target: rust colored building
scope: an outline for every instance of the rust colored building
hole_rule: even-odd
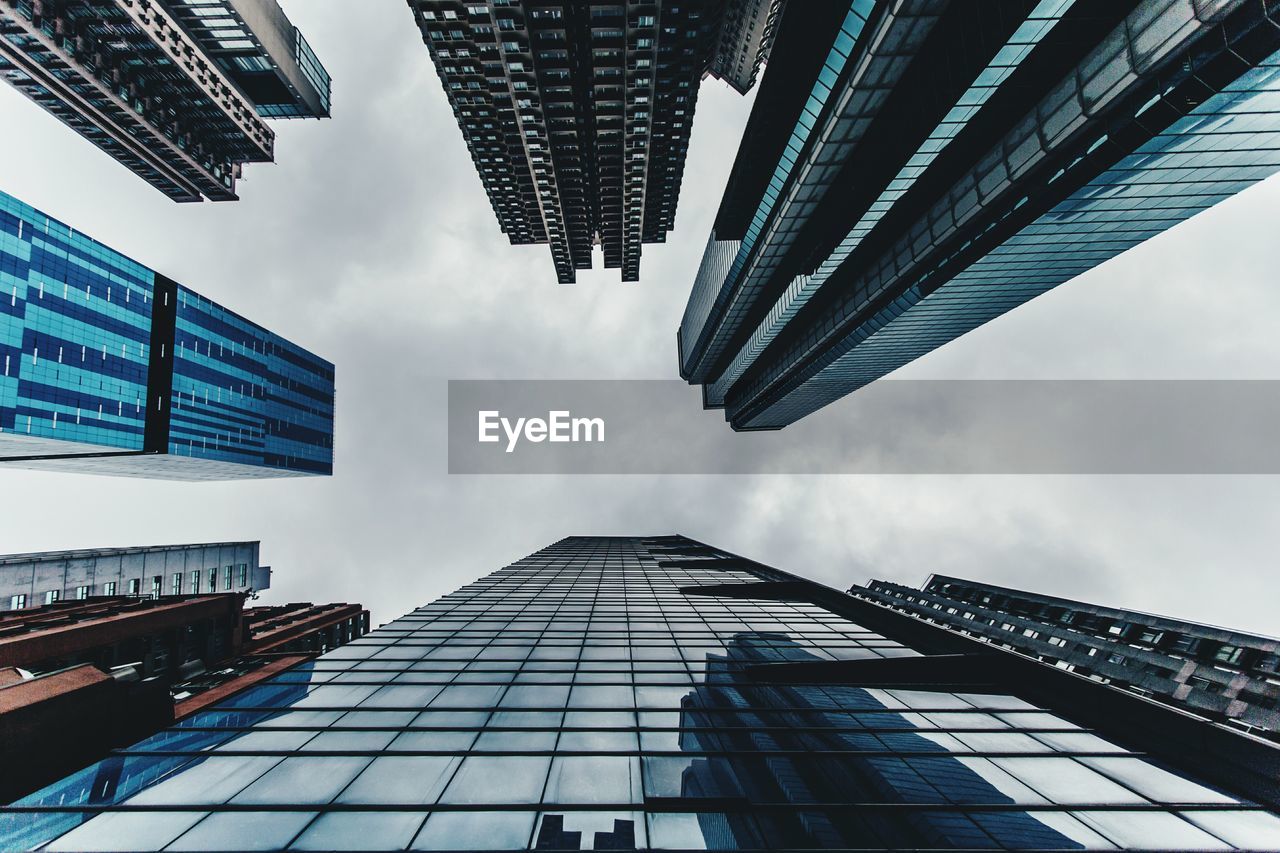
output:
[[[0,764],[7,769],[0,779],[0,802],[10,801],[98,759],[112,749],[132,743],[228,695],[271,676],[275,672],[357,638],[369,630],[369,614],[360,605],[295,603],[271,607],[245,608],[242,593],[164,597],[157,599],[122,596],[95,597],[0,613]]]

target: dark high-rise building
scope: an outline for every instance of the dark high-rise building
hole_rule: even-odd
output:
[[[0,555],[0,610],[19,610],[67,600],[83,600],[90,597],[124,595],[156,598],[169,595],[227,592],[249,593],[262,591],[270,587],[271,569],[259,563],[259,541],[90,549]]]
[[[758,54],[768,49],[764,26],[751,23],[754,7],[770,4],[738,0],[646,0],[563,2],[556,0],[408,0],[499,223],[512,244],[548,243],[560,283],[573,283],[576,270],[591,268],[593,245],[602,246],[605,268],[621,268],[623,281],[638,281],[642,243],[662,242],[673,226],[699,84],[704,73],[716,73],[740,89],[749,86]],[[718,45],[725,6],[735,14],[736,28]],[[751,68],[739,68],[736,61],[744,49],[751,54]]]
[[[1280,165],[1280,32],[1270,5],[1242,0],[1010,0],[974,12],[971,3],[930,0],[908,3],[852,0],[835,16],[825,4],[788,3],[779,23],[773,51],[679,330],[680,374],[703,389],[706,406],[723,408],[734,429],[773,429],[785,426],[1276,172]]]
[[[358,605],[342,604],[243,608],[244,593],[166,594],[159,597],[119,595],[60,601],[30,609],[0,613],[0,765],[0,802],[8,802],[102,758],[110,749],[125,746],[219,703],[227,697],[368,632],[368,613]]]
[[[6,848],[167,850],[834,849],[1168,849],[1280,848],[1280,800],[1275,783],[1280,746],[679,536],[566,538],[317,659],[295,666],[0,811],[0,840]]]
[[[920,590],[877,579],[848,592],[1063,668],[1274,740],[1280,740],[1280,640],[1187,621],[1083,602],[934,574]]]
[[[741,94],[746,94],[754,85],[761,66],[767,61],[777,20],[785,0],[726,0],[718,26],[710,61],[705,74],[724,81]],[[809,0],[810,3],[840,2],[840,0]]]
[[[333,458],[334,366],[326,361],[0,191],[0,464],[74,472],[187,480],[210,480],[331,474]]]
[[[273,0],[7,0],[0,2],[0,77],[175,201],[233,200],[242,164],[274,160],[274,134],[262,117],[328,116],[330,80],[319,60]]]

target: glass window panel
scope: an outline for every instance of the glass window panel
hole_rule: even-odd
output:
[[[432,708],[468,707],[473,708],[486,708],[495,706],[502,693],[506,688],[502,685],[486,685],[469,684],[446,686],[431,703]]]
[[[1119,804],[1144,802],[1143,798],[1069,757],[1041,757],[995,758],[990,760],[1054,802],[1060,803]]]
[[[375,708],[379,707],[396,708],[421,708],[427,706],[444,688],[431,685],[390,685],[380,689],[360,705],[364,708]]]
[[[589,731],[566,731],[561,734],[557,748],[562,751],[588,752],[603,751],[638,751],[639,741],[636,732],[607,730],[591,730]]]
[[[657,849],[705,850],[710,849],[749,849],[757,846],[746,815],[731,816],[721,813],[704,812],[700,813],[651,813],[647,815],[650,847]]]
[[[512,707],[551,708],[564,706],[569,694],[569,685],[551,685],[517,685],[508,689],[501,702],[501,707]]]
[[[236,811],[232,812],[214,812],[165,849],[180,851],[235,850],[240,851],[283,849],[314,817],[314,813],[273,811],[267,812]]]
[[[486,731],[481,733],[473,748],[478,751],[550,751],[556,748],[558,733],[554,731],[540,731],[515,730],[511,731]]]
[[[1010,732],[969,732],[952,736],[966,748],[979,752],[1035,752],[1044,753],[1050,751],[1045,744],[1026,734]]]
[[[416,716],[412,723],[413,727],[436,728],[464,728],[484,726],[491,714],[487,711],[425,711]]]
[[[346,751],[377,752],[386,747],[395,735],[395,731],[331,731],[320,733],[302,747],[302,751]]]
[[[313,731],[249,731],[240,733],[216,747],[218,751],[228,750],[237,751],[273,751],[290,752],[299,748],[317,735]]]
[[[557,757],[552,764],[544,801],[549,803],[602,804],[641,802],[639,762],[635,757],[598,755]]]
[[[405,732],[397,736],[386,748],[388,752],[433,751],[465,751],[473,744],[477,737],[477,733],[468,731],[431,731],[429,732]]]
[[[1280,817],[1263,811],[1244,811],[1220,810],[1216,811],[1190,811],[1181,813],[1184,817],[1229,843],[1244,848],[1263,850],[1280,850]]]
[[[644,816],[639,812],[601,811],[572,811],[563,814],[547,813],[540,815],[534,843],[535,849],[626,850],[642,849],[646,847]]]
[[[324,851],[379,851],[405,848],[422,825],[425,817],[422,812],[332,812],[320,815],[292,845],[289,849]]]
[[[418,850],[475,850],[477,839],[484,839],[484,848],[494,850],[529,849],[532,834],[535,812],[439,812],[431,814],[410,848]]]
[[[223,803],[258,778],[281,760],[277,756],[255,757],[212,756],[184,767],[180,773],[173,774],[130,798],[130,805],[190,805]]]
[[[1125,750],[1093,734],[1084,732],[1046,732],[1034,734],[1036,739],[1058,750],[1073,752],[1124,752]]]
[[[287,758],[233,798],[230,802],[253,804],[294,803],[303,804],[330,802],[368,763],[369,758],[361,756],[311,756]]]
[[[441,799],[442,803],[478,804],[493,803],[537,803],[541,797],[544,783],[551,759],[543,756],[470,756],[464,760]]]
[[[435,802],[461,761],[458,756],[383,756],[375,759],[338,797],[337,803],[398,803],[427,804]]]
[[[569,699],[569,707],[576,708],[633,708],[632,688],[628,686],[575,685],[572,689]]]
[[[58,838],[42,849],[50,851],[159,851],[206,816],[207,812],[105,812],[92,817],[74,829]]]
[[[1234,798],[1139,759],[1118,757],[1091,758],[1085,757],[1078,761],[1100,771],[1145,796],[1158,802],[1169,803],[1231,803],[1238,801]]]
[[[646,797],[735,797],[743,794],[730,760],[722,758],[708,758],[688,756],[655,756],[643,758],[644,782],[644,793]]]
[[[1169,850],[1206,849],[1228,849],[1227,844],[1193,825],[1175,814],[1155,811],[1094,811],[1071,813],[1121,847]]]

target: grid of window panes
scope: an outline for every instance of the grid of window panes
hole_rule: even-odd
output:
[[[170,450],[171,454],[318,474],[332,474],[334,399],[334,365],[186,289],[179,286],[170,425]]]
[[[154,276],[150,270],[0,191],[0,438],[50,439],[129,450],[142,447]]]
[[[0,814],[0,838],[6,848],[170,850],[233,849],[857,849],[936,847],[1046,849],[1280,847],[1280,818],[1126,751],[1102,736],[1010,695],[767,683],[747,676],[750,664],[914,655],[914,651],[810,604],[685,595],[681,587],[757,581],[752,565],[681,537],[639,538],[568,538],[323,656],[275,677],[26,799]]]

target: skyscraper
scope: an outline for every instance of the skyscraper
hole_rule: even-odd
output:
[[[1064,668],[1275,740],[1280,740],[1280,640],[1192,622],[933,574],[920,590],[877,579],[848,592],[884,604],[954,630],[971,635]]]
[[[273,0],[32,0],[0,2],[0,77],[175,201],[236,200],[235,183],[243,164],[274,160],[274,134],[261,117],[328,116],[330,79],[309,46]]]
[[[973,13],[971,4],[934,0],[905,4],[852,0],[834,25],[819,4],[789,3],[778,27],[774,50],[680,326],[678,347],[682,377],[703,387],[706,406],[723,408],[734,429],[779,429],[1274,173],[1280,166],[1280,32],[1267,5],[1239,0],[1208,4],[1190,0],[1014,0]]]
[[[333,461],[334,365],[0,191],[0,463],[53,470],[186,480],[227,479],[331,474]]]
[[[567,538],[313,661],[296,667],[0,811],[0,838],[8,848],[57,850],[360,849],[813,849],[993,848],[1015,849],[1280,847],[1280,802],[1274,783],[1280,747],[830,589],[680,536]]]
[[[777,19],[786,0],[725,0],[718,25],[710,62],[705,75],[723,80],[741,94],[746,94],[754,85],[761,66],[768,59]],[[833,0],[815,0],[821,4]]]
[[[767,52],[767,1],[757,0],[636,0],[563,3],[556,0],[408,0],[500,226],[512,244],[548,243],[560,283],[574,283],[576,269],[591,269],[593,245],[602,246],[605,268],[621,268],[623,281],[638,281],[642,243],[663,242],[674,221],[700,78],[711,72],[742,90],[749,86],[761,55]],[[720,20],[735,22],[721,42]]]
[[[259,541],[90,549],[0,555],[0,611],[25,609],[64,600],[82,600],[90,597],[122,595],[157,597],[184,594],[262,591],[270,587],[271,569],[259,563]]]

